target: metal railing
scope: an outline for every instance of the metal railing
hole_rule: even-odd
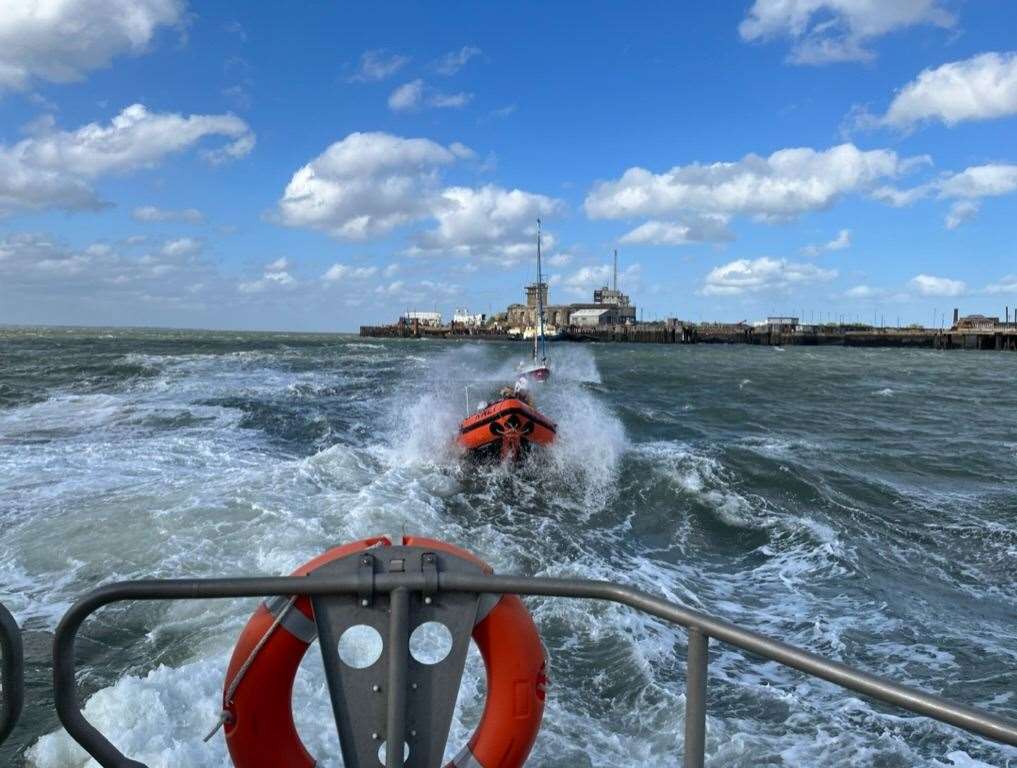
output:
[[[684,763],[687,768],[701,768],[704,764],[709,640],[716,640],[872,698],[939,721],[1003,744],[1017,746],[1017,722],[888,680],[745,629],[723,620],[669,602],[639,590],[603,581],[450,573],[438,573],[438,592],[511,594],[601,600],[628,606],[688,629]],[[283,596],[356,595],[364,583],[355,576],[191,579],[117,582],[97,589],[76,602],[59,623],[54,640],[54,674],[55,702],[59,718],[70,735],[105,768],[147,768],[144,764],[127,758],[84,718],[77,699],[74,656],[76,634],[87,617],[101,607],[118,601],[136,601]],[[374,576],[373,589],[381,593],[434,592],[422,573],[379,573]],[[398,728],[398,704],[405,701],[405,692],[388,689],[388,710]],[[388,749],[386,767],[403,766],[402,749]],[[388,733],[389,743],[402,744],[401,732]]]
[[[5,741],[17,723],[23,707],[24,692],[23,671],[23,649],[19,627],[13,615],[0,603],[0,681],[2,688],[0,695],[0,746]]]

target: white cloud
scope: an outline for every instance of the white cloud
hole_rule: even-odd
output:
[[[166,256],[175,257],[190,255],[198,252],[201,248],[201,243],[193,238],[185,237],[168,241],[162,246],[161,253]]]
[[[152,113],[139,103],[126,108],[107,125],[91,123],[73,131],[57,131],[51,126],[11,146],[0,145],[0,212],[21,208],[62,208],[70,210],[95,209],[103,206],[91,184],[101,176],[125,173],[158,165],[167,156],[187,150],[209,136],[223,136],[231,140],[218,152],[234,156],[245,154],[254,146],[254,135],[244,121],[232,115],[192,115],[187,117],[173,113]]]
[[[288,259],[284,257],[280,257],[280,258],[272,262],[266,266],[266,271],[273,272],[281,272],[287,270],[289,263]]]
[[[460,108],[465,106],[472,100],[473,96],[471,93],[461,92],[449,94],[435,92],[429,98],[428,105],[437,108]]]
[[[535,218],[556,213],[563,207],[559,200],[517,189],[508,190],[490,184],[477,188],[441,185],[440,169],[474,155],[470,149],[456,142],[446,147],[425,139],[406,139],[382,133],[355,133],[338,142],[294,174],[279,203],[277,217],[284,225],[321,230],[344,239],[364,239],[384,235],[403,225],[433,220],[434,228],[417,233],[407,254],[416,256],[447,255],[484,259],[509,264],[531,258],[535,250]],[[549,251],[554,248],[554,238],[549,234],[544,241]]]
[[[938,199],[960,200],[953,205],[945,220],[947,228],[954,229],[974,217],[979,209],[978,200],[985,197],[1001,196],[1017,192],[1017,165],[997,164],[987,164],[980,166],[972,166],[960,172],[943,174],[933,181],[908,189],[900,189],[888,186],[874,190],[870,195],[875,199],[896,207],[906,206],[934,194]]]
[[[470,151],[460,144],[446,147],[426,139],[407,139],[384,133],[354,133],[333,144],[319,156],[298,170],[291,179],[278,206],[278,218],[284,225],[322,230],[340,238],[361,239],[384,234],[401,225],[429,217],[439,196],[437,168],[450,165]]]
[[[816,256],[823,252],[827,252],[843,250],[849,248],[851,244],[851,234],[849,229],[841,229],[836,237],[824,244],[819,245],[815,244],[805,246],[802,250],[803,254],[811,256]]]
[[[375,293],[382,295],[386,295],[390,296],[402,294],[405,289],[405,285],[403,281],[395,281],[385,285],[380,285],[375,288]]]
[[[931,188],[927,185],[921,185],[916,187],[908,189],[902,189],[892,186],[882,186],[875,189],[870,193],[871,197],[876,200],[895,207],[904,207],[912,204],[918,200],[927,196]]]
[[[596,289],[610,285],[613,278],[613,266],[608,264],[583,267],[562,280],[566,292],[578,297],[586,296],[592,298],[592,292]],[[641,266],[637,263],[628,266],[619,275],[619,284],[622,290],[631,290],[633,286],[638,284],[641,274]]]
[[[186,5],[184,0],[17,0],[4,3],[0,18],[0,90],[25,90],[38,80],[60,83],[79,81],[92,71],[110,66],[113,59],[121,54],[139,54],[145,52],[159,27],[179,25],[184,19]]]
[[[414,253],[418,255],[437,252],[464,257],[478,257],[508,266],[534,257],[536,248],[536,218],[553,214],[560,210],[562,204],[553,198],[516,189],[509,190],[493,185],[487,185],[478,188],[452,187],[444,189],[434,204],[432,214],[437,221],[437,227],[419,235]],[[550,251],[554,246],[554,235],[544,232],[544,244]]]
[[[990,285],[985,288],[985,293],[992,294],[1008,294],[1017,296],[1017,275],[1011,274],[1004,277],[997,282]]]
[[[708,242],[721,242],[733,240],[735,235],[728,229],[729,216],[722,214],[708,214],[689,218],[682,222],[674,222],[654,220],[646,222],[622,236],[618,242],[629,244],[678,245]]]
[[[460,108],[472,101],[472,94],[463,92],[449,94],[434,90],[425,84],[424,80],[418,79],[397,87],[390,95],[388,101],[389,109],[396,112],[403,112],[416,111],[423,108]]]
[[[937,183],[940,198],[977,198],[1010,194],[1017,190],[1017,165],[989,164],[980,166],[972,166],[959,173],[949,175]]]
[[[705,295],[737,295],[748,293],[771,291],[787,291],[795,287],[832,280],[839,274],[835,269],[823,269],[813,264],[789,262],[785,259],[775,259],[767,257],[761,257],[753,260],[739,259],[712,269],[706,276],[701,293]]]
[[[947,229],[953,230],[970,220],[978,213],[980,207],[979,203],[968,200],[962,200],[954,203],[945,218],[944,222]]]
[[[179,297],[195,279],[214,281],[214,276],[208,266],[195,259],[193,255],[161,251],[132,257],[107,242],[93,243],[81,249],[70,248],[43,234],[22,233],[9,235],[0,240],[0,286],[18,296],[38,296],[48,300],[58,297],[63,301],[110,303],[129,296],[139,300],[145,296]]]
[[[472,46],[465,46],[457,51],[453,51],[448,53],[440,59],[436,66],[436,70],[443,75],[450,76],[455,74],[459,71],[473,58],[480,55],[482,52],[479,48]]]
[[[962,281],[924,274],[920,274],[909,280],[909,286],[921,295],[930,297],[934,296],[951,297],[963,294],[968,286]]]
[[[357,71],[354,75],[349,78],[351,82],[375,82],[383,80],[393,75],[405,66],[410,61],[409,57],[389,52],[383,49],[367,50],[361,55]]]
[[[739,32],[744,41],[760,41],[789,37],[793,42],[788,61],[799,64],[821,64],[849,61],[870,61],[876,56],[868,46],[874,39],[900,29],[922,24],[929,24],[945,28],[953,27],[955,19],[938,0],[794,0],[756,0],[740,25]]]
[[[378,272],[377,268],[372,266],[360,267],[351,267],[348,265],[340,263],[335,263],[322,275],[322,280],[327,283],[334,283],[342,281],[346,279],[365,279],[373,276]]]
[[[391,277],[397,273],[401,268],[400,263],[394,262],[389,264],[384,268],[383,272],[383,276],[387,278]]]
[[[204,215],[198,210],[194,208],[180,209],[162,209],[155,206],[141,206],[134,209],[131,215],[135,221],[147,223],[160,222],[172,222],[201,223],[204,219]]]
[[[853,287],[847,290],[844,295],[848,298],[861,299],[871,298],[883,295],[884,291],[862,284]]]
[[[597,183],[587,196],[584,204],[587,214],[594,219],[641,217],[679,217],[688,211],[723,215],[746,214],[770,218],[785,218],[829,207],[844,195],[868,190],[879,180],[899,176],[928,158],[901,159],[894,151],[884,149],[863,151],[851,144],[843,144],[823,151],[806,148],[783,149],[765,157],[749,155],[737,161],[677,166],[659,175],[638,167],[629,168],[618,180]]]
[[[572,260],[572,256],[567,253],[557,253],[547,259],[548,264],[553,267],[560,267],[567,266]]]
[[[420,78],[397,87],[390,95],[388,101],[389,108],[394,111],[406,111],[419,108],[423,99],[424,83]]]
[[[243,282],[237,284],[237,290],[243,294],[253,294],[260,293],[273,288],[291,288],[297,285],[297,281],[288,271],[289,263],[286,258],[280,258],[265,266],[261,279]]]
[[[1017,114],[1017,52],[999,53],[989,52],[965,60],[952,62],[922,72],[896,95],[885,115],[874,119],[862,116],[861,125],[871,124],[889,126],[906,130],[924,122],[939,121],[951,127],[965,121],[993,119]]]

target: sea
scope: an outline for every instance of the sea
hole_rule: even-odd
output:
[[[554,343],[549,347],[554,377],[536,391],[537,406],[559,424],[557,444],[514,467],[466,463],[452,441],[459,419],[508,380],[527,351],[524,344],[365,339],[347,335],[4,327],[0,332],[0,598],[25,628],[27,697],[23,721],[0,751],[0,765],[76,768],[96,765],[61,729],[53,708],[50,655],[53,630],[75,599],[101,584],[124,579],[284,574],[333,545],[379,533],[431,535],[474,551],[502,573],[601,579],[627,584],[842,662],[1009,717],[1017,713],[1017,356],[1005,353],[886,349]],[[528,602],[550,655],[551,678],[544,724],[529,765],[566,768],[676,765],[682,753],[686,633],[679,627],[611,603],[531,598]],[[205,744],[202,739],[216,722],[227,659],[257,600],[117,604],[85,623],[77,651],[85,716],[124,752],[154,768],[231,765],[221,732]],[[1017,751],[886,706],[713,641],[709,668],[707,764],[715,766],[1017,766]],[[297,677],[293,706],[303,741],[323,768],[342,765],[319,652],[311,649]],[[484,703],[484,671],[476,651],[469,656],[449,743],[450,757],[469,739]]]

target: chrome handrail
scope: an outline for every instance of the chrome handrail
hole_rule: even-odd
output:
[[[1017,722],[885,679],[768,637],[704,613],[691,610],[636,589],[604,581],[449,573],[438,573],[438,591],[594,599],[622,604],[687,628],[689,635],[687,662],[684,767],[700,768],[704,765],[708,659],[708,646],[711,638],[880,701],[1010,746],[1017,746]],[[96,589],[77,601],[62,618],[54,637],[54,685],[57,714],[69,734],[105,768],[148,768],[143,764],[126,757],[84,718],[77,700],[74,656],[75,636],[86,618],[101,607],[119,601],[198,599],[305,595],[310,596],[356,594],[363,586],[355,576],[153,580],[118,582]],[[393,590],[424,591],[430,587],[421,573],[379,573],[374,577],[373,590],[390,594]]]

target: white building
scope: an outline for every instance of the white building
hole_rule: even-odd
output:
[[[437,327],[442,326],[442,316],[440,312],[418,311],[408,311],[401,316],[401,321],[406,324],[413,324],[415,320],[420,326]]]
[[[569,321],[573,326],[582,327],[595,327],[609,323],[611,310],[606,308],[600,309],[579,309],[571,312]]]
[[[453,316],[453,323],[456,324],[471,327],[479,327],[484,324],[485,318],[485,314],[472,314],[465,308],[455,309]]]

